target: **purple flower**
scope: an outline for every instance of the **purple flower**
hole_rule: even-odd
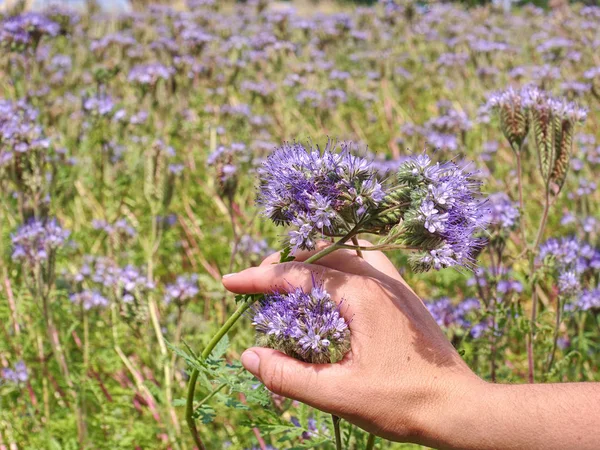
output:
[[[151,63],[149,64],[142,64],[134,66],[129,72],[128,79],[131,82],[136,82],[143,85],[155,85],[160,79],[169,80],[175,72],[174,68],[167,67],[159,63]]]
[[[198,295],[200,291],[198,284],[198,276],[194,274],[192,275],[184,275],[177,277],[175,283],[166,285],[165,290],[164,302],[167,304],[173,302],[179,305],[183,305]]]
[[[31,106],[23,100],[15,102],[0,100],[0,168],[7,165],[13,161],[19,161],[19,155],[31,152],[41,152],[46,155],[49,151],[50,141],[44,134],[44,132],[38,121],[39,111]]]
[[[313,279],[313,289],[309,292],[305,292],[300,288],[296,288],[287,293],[277,293],[266,295],[259,305],[254,307],[252,324],[256,327],[258,344],[264,346],[276,349],[303,361],[314,363],[328,363],[340,361],[350,348],[350,330],[346,321],[340,314],[340,306],[336,305],[322,285]]]
[[[341,143],[341,152],[337,153],[335,145],[330,141],[323,151],[316,147],[305,148],[301,143],[285,144],[274,151],[263,164],[259,171],[261,178],[261,185],[259,193],[259,202],[263,208],[264,214],[277,224],[294,225],[296,229],[290,233],[290,243],[294,249],[313,249],[318,235],[339,235],[348,231],[372,209],[377,207],[385,195],[382,187],[366,160],[350,154],[351,144]]]
[[[572,271],[567,271],[560,274],[558,281],[559,292],[563,295],[570,296],[578,292],[581,287],[578,274]]]
[[[24,362],[21,360],[16,363],[13,368],[6,368],[2,369],[1,374],[2,377],[5,381],[17,384],[26,382],[29,377],[28,370]]]
[[[596,311],[600,310],[600,288],[596,288],[594,289],[584,290],[579,297],[577,302],[577,306],[581,311],[596,310]]]
[[[474,298],[468,298],[454,306],[450,298],[443,297],[436,300],[425,302],[426,307],[439,326],[446,329],[453,328],[460,328],[467,329],[472,327],[473,320],[477,317],[473,314],[480,309],[480,302]],[[477,324],[471,329],[475,330],[475,327],[479,327],[477,333],[484,331],[483,322]],[[479,337],[474,335],[472,337]]]
[[[251,236],[246,234],[241,237],[238,246],[237,251],[242,254],[252,257],[256,257],[261,258],[266,256],[273,251],[269,246],[265,240],[256,240]]]
[[[476,173],[467,171],[468,165],[451,162],[433,164],[426,155],[421,155],[402,164],[398,171],[398,181],[407,194],[410,205],[404,215],[399,240],[406,246],[422,251],[412,258],[413,267],[417,270],[441,269],[445,267],[458,266],[473,267],[474,257],[483,244],[483,240],[477,236],[486,226],[488,218],[485,202],[480,193],[480,183],[475,177]]]
[[[107,307],[109,305],[109,301],[96,290],[85,290],[79,293],[73,294],[70,296],[70,300],[76,305],[80,305],[87,311],[95,308],[99,308],[98,309]]]
[[[512,202],[506,194],[501,192],[499,192],[489,196],[488,209],[488,216],[487,218],[491,226],[492,226],[504,229],[512,229],[517,225],[520,215],[519,210],[516,203]]]
[[[57,250],[64,245],[70,234],[70,232],[61,228],[55,219],[45,221],[33,220],[19,228],[16,233],[12,236],[13,252],[12,256],[13,260],[26,263],[33,266],[37,263],[45,261],[52,257]]]
[[[87,112],[93,115],[102,116],[106,116],[113,112],[115,105],[111,97],[103,94],[98,94],[97,96],[91,97],[84,99],[83,105],[83,109]]]
[[[42,36],[57,36],[60,30],[60,26],[42,14],[37,12],[28,12],[15,16],[9,17],[0,23],[0,43],[14,47],[23,47],[31,44],[37,45]]]

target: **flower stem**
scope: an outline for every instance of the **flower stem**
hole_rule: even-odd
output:
[[[241,303],[235,312],[229,318],[205,348],[200,357],[202,361],[206,360],[210,355],[218,343],[244,313],[255,301],[253,296]],[[199,373],[198,369],[193,369],[188,385],[188,391],[186,407],[186,420],[196,445],[198,446],[200,450],[204,450],[205,447],[201,440],[193,417],[194,407],[194,397],[196,384]]]
[[[556,320],[554,332],[553,337],[553,344],[548,363],[546,370],[546,377],[548,377],[552,368],[554,362],[557,346],[558,339],[562,317],[562,312],[564,303],[558,295],[557,300]]]
[[[366,450],[373,450],[375,442],[375,435],[370,433],[368,439],[365,449]]]
[[[352,242],[356,248],[356,253],[358,257],[363,258],[362,252],[360,248],[358,240],[356,236],[353,236],[351,240],[352,240]]]
[[[340,421],[341,419],[337,416],[332,414],[332,418],[334,429],[336,448],[336,450],[342,450],[342,442],[341,438]]]

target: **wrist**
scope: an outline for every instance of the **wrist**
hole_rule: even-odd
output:
[[[471,373],[447,377],[441,381],[434,401],[424,407],[422,413],[418,416],[413,438],[414,442],[432,447],[449,449],[458,448],[464,449],[471,448],[477,448],[475,436],[475,430],[479,431],[487,413],[486,409],[489,404],[490,392],[493,386]]]

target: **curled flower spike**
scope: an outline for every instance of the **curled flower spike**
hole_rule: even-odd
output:
[[[477,236],[485,227],[489,219],[487,205],[480,192],[480,181],[475,178],[476,173],[467,171],[469,165],[450,162],[433,164],[427,155],[419,155],[404,163],[398,171],[397,180],[399,185],[394,192],[403,194],[408,205],[403,210],[403,217],[391,233],[396,242],[419,252],[412,259],[414,270],[438,269],[454,266],[473,267],[475,257],[485,241]]]
[[[266,295],[262,301],[253,309],[254,314],[252,323],[256,328],[258,345],[275,349],[300,360],[312,363],[333,363],[339,361],[350,349],[350,330],[346,321],[340,314],[340,308],[333,300],[322,284],[313,279],[313,289],[309,292],[304,292],[301,288],[297,288],[287,293],[277,293]]]

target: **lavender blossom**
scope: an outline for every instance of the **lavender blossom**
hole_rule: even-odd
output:
[[[309,292],[305,292],[300,288],[296,288],[287,293],[277,293],[266,295],[259,305],[254,307],[252,324],[256,327],[258,345],[269,347],[280,351],[303,361],[313,363],[333,363],[341,360],[350,348],[350,330],[346,321],[340,314],[340,306],[336,305],[321,283],[317,282],[313,279],[313,289]]]
[[[4,368],[1,372],[1,376],[5,381],[10,382],[15,384],[27,382],[29,378],[28,370],[24,362],[21,360],[16,363],[13,368]]]
[[[489,196],[488,209],[488,214],[487,219],[491,226],[502,229],[506,229],[510,230],[515,228],[518,223],[520,213],[516,203],[512,202],[506,194],[501,192],[499,192]]]
[[[160,79],[165,80],[169,80],[175,72],[173,68],[167,67],[159,63],[152,63],[148,64],[142,64],[134,66],[129,73],[128,78],[129,82],[136,82],[142,85],[155,85]]]
[[[308,149],[299,143],[285,144],[271,154],[260,169],[261,183],[258,201],[264,209],[264,214],[277,224],[294,225],[295,229],[289,234],[290,244],[294,250],[314,248],[318,234],[329,236],[343,235],[364,219],[368,211],[378,206],[386,195],[366,160],[350,154],[351,145],[346,143],[341,144],[341,153],[335,153],[336,146],[330,141],[324,150],[312,146]]]
[[[42,14],[37,12],[27,12],[16,16],[10,17],[0,23],[0,43],[14,49],[19,49],[31,45],[36,46],[43,36],[57,36],[60,30],[60,26]]]
[[[71,295],[70,299],[74,304],[82,306],[85,311],[97,308],[99,309],[107,307],[109,305],[109,301],[96,290],[83,290],[85,291]]]
[[[446,267],[456,266],[473,267],[475,257],[485,241],[476,235],[485,228],[488,218],[485,202],[480,193],[480,182],[475,177],[476,173],[467,171],[469,165],[450,162],[433,164],[428,156],[420,155],[406,162],[398,170],[398,180],[401,188],[395,191],[405,197],[402,201],[409,203],[402,222],[393,232],[398,234],[397,241],[420,252],[411,259],[415,270],[440,269]]]
[[[169,304],[172,302],[178,305],[183,305],[198,295],[200,291],[198,284],[198,276],[194,274],[192,275],[184,275],[177,277],[175,283],[166,285],[164,300],[165,304]]]
[[[12,236],[13,252],[12,256],[13,260],[26,263],[32,266],[38,263],[48,260],[55,254],[56,250],[63,246],[69,237],[70,232],[62,229],[55,219],[46,221],[34,220],[19,228],[16,233]]]

